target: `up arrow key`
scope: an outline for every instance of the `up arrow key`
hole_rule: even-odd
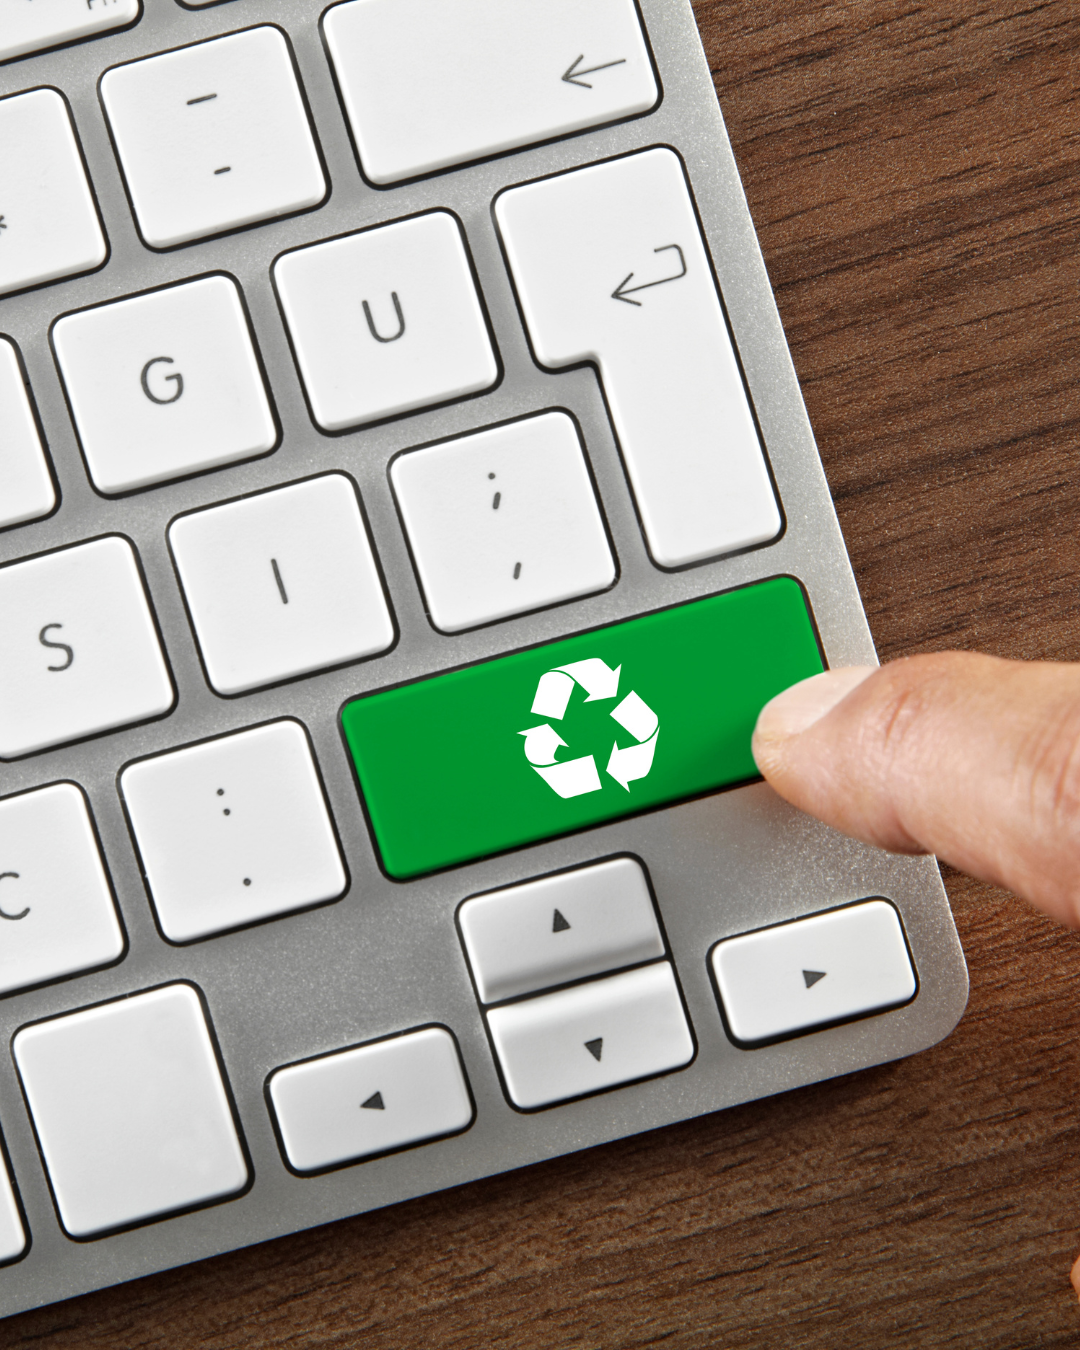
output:
[[[815,984],[826,976],[827,972],[802,969],[802,975],[807,989],[811,988]]]

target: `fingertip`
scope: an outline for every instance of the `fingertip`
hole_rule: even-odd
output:
[[[1078,1256],[1071,1269],[1070,1276],[1070,1281],[1080,1301],[1080,1256]]]
[[[824,717],[878,668],[870,666],[858,666],[828,670],[793,685],[776,696],[766,704],[759,715],[752,739],[753,752],[760,767],[771,758],[771,752],[780,744],[802,733]]]

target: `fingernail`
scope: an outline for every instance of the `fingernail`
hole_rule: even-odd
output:
[[[876,667],[862,666],[827,671],[800,682],[773,698],[761,711],[754,734],[772,739],[785,739],[800,734],[826,715],[854,689],[873,673]]]

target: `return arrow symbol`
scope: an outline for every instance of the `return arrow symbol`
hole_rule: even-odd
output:
[[[680,279],[688,273],[684,255],[680,245],[673,244],[654,249],[654,253],[658,254],[665,251],[675,250],[679,257],[680,271],[669,276],[647,283],[643,283],[633,287],[626,285],[634,277],[634,271],[627,275],[611,294],[611,298],[623,301],[628,304],[641,307],[641,302],[627,298],[632,294],[656,286]]]

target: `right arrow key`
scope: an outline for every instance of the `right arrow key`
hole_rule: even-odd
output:
[[[732,1040],[743,1048],[752,1048],[903,1005],[916,995],[917,981],[899,914],[892,902],[877,897],[720,941],[711,950],[710,963],[726,1027]]]

